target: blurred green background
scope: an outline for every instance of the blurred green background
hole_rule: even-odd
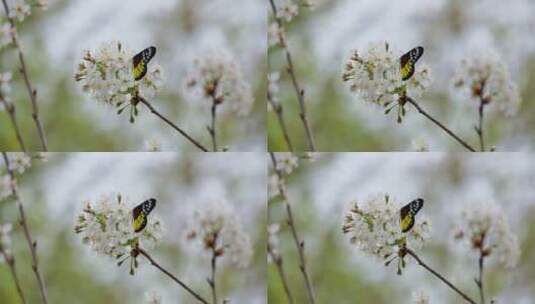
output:
[[[117,115],[116,110],[98,104],[82,91],[74,79],[75,69],[85,49],[96,49],[104,42],[118,40],[132,50],[141,50],[150,45],[157,46],[158,52],[154,60],[163,67],[166,78],[163,88],[152,102],[154,107],[205,145],[209,146],[210,138],[206,128],[210,121],[209,102],[187,98],[183,91],[183,81],[194,58],[212,50],[224,49],[233,54],[242,67],[243,75],[252,87],[255,101],[251,114],[241,117],[219,114],[218,121],[219,143],[233,151],[265,151],[265,79],[266,71],[265,10],[260,0],[227,0],[205,1],[185,0],[125,1],[113,0],[77,1],[51,0],[49,10],[32,9],[32,15],[19,25],[18,33],[23,45],[31,80],[36,89],[42,119],[49,143],[49,151],[146,151],[145,142],[154,139],[160,142],[164,151],[193,150],[197,149],[145,108],[140,108],[141,115],[134,124],[130,124],[128,115]],[[17,117],[27,146],[32,150],[41,150],[32,118],[26,88],[18,71],[18,57],[12,46],[0,51],[0,72],[12,71],[14,80],[11,98],[17,108]],[[3,110],[0,114],[0,150],[19,150],[8,114]],[[236,15],[238,8],[242,13]]]
[[[533,38],[535,2],[528,0],[476,0],[472,1],[452,0],[427,1],[423,0],[392,1],[384,0],[317,0],[315,9],[300,8],[298,16],[287,25],[287,37],[298,79],[305,94],[308,115],[318,151],[414,151],[412,140],[424,139],[432,151],[463,151],[465,149],[409,106],[408,113],[402,124],[397,124],[395,111],[385,116],[383,108],[365,103],[351,95],[341,76],[344,63],[354,49],[365,50],[370,43],[388,41],[393,48],[403,51],[419,45],[424,46],[425,54],[419,61],[431,67],[433,83],[418,103],[428,112],[474,146],[479,142],[474,127],[477,122],[477,106],[452,94],[450,80],[459,62],[464,58],[479,51],[493,50],[501,57],[519,88],[523,102],[517,115],[511,118],[504,118],[492,104],[485,109],[485,141],[499,151],[524,151],[532,149],[535,143],[535,136],[532,131],[535,125],[535,43]],[[270,72],[280,72],[281,76],[279,99],[284,108],[285,118],[294,147],[298,152],[307,149],[305,133],[298,115],[299,111],[296,96],[286,69],[286,58],[279,46],[271,46],[268,51]],[[275,114],[268,112],[268,146],[270,151],[288,151]],[[270,24],[274,17],[269,10]],[[285,1],[274,1],[280,6]]]
[[[225,258],[218,262],[218,291],[221,299],[228,298],[233,303],[266,303],[265,210],[266,167],[264,154],[246,153],[211,154],[139,153],[76,153],[72,154],[51,154],[47,163],[37,163],[19,180],[19,188],[33,237],[38,243],[38,255],[40,266],[48,291],[49,303],[144,303],[144,292],[155,290],[163,297],[163,303],[199,303],[142,258],[138,259],[142,264],[134,276],[129,275],[128,265],[117,266],[115,261],[105,256],[97,256],[74,232],[76,217],[82,209],[84,200],[96,201],[101,195],[120,192],[132,205],[153,196],[159,201],[153,213],[163,220],[165,229],[162,240],[150,253],[157,262],[188,284],[206,298],[210,299],[210,288],[205,279],[210,276],[210,259],[194,253],[184,246],[184,233],[189,217],[196,205],[207,203],[211,200],[226,200],[235,210],[245,232],[250,237],[253,248],[253,256],[249,267],[239,269],[230,265]],[[13,200],[0,202],[0,223],[13,222],[14,229],[12,237],[17,270],[28,303],[39,303],[40,299],[36,281],[31,268],[31,261],[22,229],[15,222],[18,218],[18,211]],[[0,263],[0,302],[4,304],[20,303],[7,265]]]
[[[532,303],[535,293],[532,287],[535,283],[535,242],[533,220],[535,213],[535,155],[519,153],[497,153],[474,156],[469,154],[413,153],[322,153],[316,162],[300,161],[300,165],[288,178],[287,186],[289,198],[300,239],[304,241],[306,260],[318,303],[352,304],[357,303],[413,303],[411,297],[413,292],[421,290],[430,296],[430,303],[463,303],[461,298],[435,277],[411,261],[400,277],[396,273],[397,269],[395,263],[386,268],[383,261],[365,255],[350,244],[348,235],[342,233],[344,214],[352,200],[362,201],[378,193],[387,193],[401,204],[422,196],[426,204],[420,213],[430,219],[432,227],[430,241],[417,253],[421,259],[479,302],[479,293],[474,281],[478,271],[477,258],[452,241],[451,232],[463,207],[473,203],[492,201],[502,207],[512,230],[519,239],[521,254],[517,267],[507,271],[497,264],[497,258],[493,256],[486,260],[484,280],[487,300],[496,299],[498,303]],[[285,208],[279,198],[269,200],[270,223],[279,223],[281,227],[279,238],[284,267],[295,303],[308,303],[295,245],[288,226]],[[268,263],[268,303],[288,303],[275,264]]]

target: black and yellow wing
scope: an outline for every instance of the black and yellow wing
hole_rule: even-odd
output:
[[[147,66],[150,60],[155,56],[156,52],[156,47],[152,46],[145,49],[133,57],[133,72],[135,80],[137,81],[141,79],[146,75],[147,71]]]
[[[423,206],[424,200],[419,198],[412,201],[406,205],[401,208],[400,213],[400,228],[403,233],[407,232],[414,226],[415,220],[415,215],[420,211]]]
[[[420,46],[414,48],[400,57],[400,70],[403,82],[411,78],[415,71],[415,66],[416,62],[420,59],[424,52],[424,48]]]
[[[145,201],[137,206],[133,209],[133,224],[134,230],[136,233],[142,231],[145,227],[147,224],[147,217],[149,213],[153,210],[156,204],[156,199],[152,198]]]

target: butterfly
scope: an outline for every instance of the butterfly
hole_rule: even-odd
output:
[[[156,205],[156,199],[152,198],[145,201],[137,206],[133,209],[133,223],[134,231],[137,233],[141,231],[146,227],[147,223],[147,217],[149,213],[153,210]]]
[[[156,52],[156,47],[152,46],[145,49],[133,57],[133,71],[134,77],[136,81],[140,80],[146,75],[147,71],[147,66],[150,60],[155,56]]]
[[[420,46],[415,48],[414,48],[400,57],[400,66],[401,66],[400,70],[401,72],[402,80],[405,81],[411,78],[415,71],[415,65],[416,63],[424,53],[424,48]]]
[[[419,198],[412,201],[406,205],[401,208],[400,213],[400,226],[403,233],[407,232],[414,226],[415,220],[415,216],[420,210],[423,206],[424,200]]]

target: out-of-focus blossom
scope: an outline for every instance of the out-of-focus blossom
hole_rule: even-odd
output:
[[[224,201],[212,201],[209,203],[200,205],[193,213],[186,229],[185,240],[186,244],[195,251],[200,251],[201,254],[210,256],[215,253],[217,257],[228,257],[233,265],[239,267],[246,267],[250,262],[252,255],[252,247],[248,236],[243,229],[239,220],[236,212],[232,206]]]
[[[0,97],[4,97],[8,95],[11,91],[11,87],[12,73],[10,72],[6,72],[4,73],[0,73]]]
[[[273,174],[269,176],[268,185],[268,198],[271,199],[280,195],[280,190],[281,182],[283,187],[285,187],[285,186],[284,182],[279,179],[277,174]]]
[[[6,255],[10,255],[11,253],[11,237],[12,225],[9,223],[5,224],[0,224],[0,248]],[[3,259],[3,255],[0,255],[0,263],[5,261]]]
[[[24,21],[26,17],[30,16],[31,12],[31,5],[27,4],[25,0],[19,0],[15,5],[11,7],[9,13],[9,17],[17,20],[20,22]]]
[[[126,107],[131,106],[130,117],[132,123],[138,112],[136,106],[138,105],[140,98],[150,100],[154,98],[158,90],[162,87],[164,80],[163,69],[157,64],[151,61],[148,65],[148,70],[146,75],[141,79],[136,82],[133,72],[133,61],[134,53],[118,42],[104,43],[95,51],[85,51],[85,54],[78,66],[75,76],[76,81],[80,82],[83,90],[89,93],[91,97],[97,101],[119,108],[118,113],[120,114]]]
[[[9,154],[10,162],[10,168],[11,170],[20,174],[24,173],[27,169],[31,167],[31,157],[25,153],[11,153]]]
[[[429,152],[429,146],[426,140],[422,137],[418,137],[414,139],[413,139],[411,143],[412,147],[412,151],[417,152]]]
[[[287,22],[290,22],[293,18],[297,16],[299,12],[299,6],[291,0],[283,0],[281,4],[280,3],[277,9],[277,18],[279,18],[283,19]]]
[[[303,159],[305,159],[312,163],[317,161],[318,159],[321,155],[321,153],[317,152],[305,152],[303,156]]]
[[[280,254],[279,245],[280,242],[279,237],[280,225],[277,223],[273,223],[268,225],[268,247],[269,253],[268,258],[268,262],[273,262],[273,258],[274,259],[276,260],[280,258]]]
[[[383,194],[379,194],[361,202],[352,201],[350,209],[346,212],[342,231],[350,236],[350,243],[357,247],[357,249],[368,255],[374,256],[382,260],[386,260],[394,254],[399,256],[401,265],[404,265],[404,259],[403,249],[408,248],[412,250],[420,250],[430,238],[431,224],[429,220],[419,213],[416,217],[415,223],[411,230],[405,233],[402,232],[400,226],[400,210],[403,205],[399,202]],[[398,272],[400,275],[402,267],[398,263]]]
[[[75,227],[75,232],[80,235],[84,244],[88,245],[92,250],[101,255],[105,255],[115,259],[119,259],[126,255],[130,255],[135,252],[135,248],[151,249],[161,240],[164,230],[162,221],[155,214],[150,214],[147,218],[148,223],[142,231],[135,233],[133,226],[133,215],[132,211],[134,206],[131,204],[119,194],[115,197],[104,195],[94,202],[88,201],[83,202],[84,208],[79,214],[76,220]],[[134,270],[131,266],[131,274]],[[131,258],[135,259],[135,255]]]
[[[147,291],[149,292],[145,292],[145,303],[148,304],[158,304],[162,303],[162,297],[155,291]]]
[[[12,43],[12,29],[9,23],[7,22],[3,22],[0,18],[0,50],[5,47]]]
[[[48,0],[37,0],[36,2],[35,0],[35,5],[43,9],[43,10],[47,10],[48,8],[49,3]]]
[[[508,268],[514,268],[518,262],[520,255],[520,249],[517,237],[511,230],[503,208],[492,202],[466,204],[459,217],[461,219],[452,232],[454,240],[464,245],[470,252],[487,257],[495,256],[503,267]]]
[[[412,303],[417,304],[429,304],[430,302],[429,297],[424,291],[420,290],[419,290],[412,293]]]
[[[200,97],[218,105],[227,105],[231,112],[239,116],[244,116],[250,113],[254,102],[254,98],[249,83],[245,80],[239,63],[226,51],[220,50],[208,53],[204,56],[195,59],[193,63],[193,68],[190,70],[185,79],[185,85],[188,93],[195,97]]]
[[[157,139],[153,138],[148,140],[145,142],[145,151],[150,152],[161,152],[162,150],[161,142]]]
[[[400,68],[400,58],[403,53],[395,51],[386,43],[370,44],[367,50],[363,52],[358,51],[354,51],[345,64],[342,77],[345,82],[349,85],[349,89],[354,93],[359,100],[383,106],[388,107],[385,113],[389,113],[394,106],[398,105],[398,121],[401,122],[402,117],[405,113],[404,105],[406,104],[407,98],[418,99],[424,93],[431,83],[431,73],[429,68],[420,62],[416,63],[414,75],[406,81],[402,80]]]
[[[476,104],[496,104],[497,108],[506,116],[511,116],[517,113],[519,107],[521,102],[517,85],[512,80],[508,70],[503,61],[494,52],[484,52],[462,60],[452,80],[453,88],[454,93],[460,92],[461,98],[470,100]]]
[[[273,22],[269,25],[268,32],[268,42],[270,47],[273,46],[279,45],[281,42],[281,37],[284,37],[285,33],[284,29],[279,26],[277,22]]]
[[[277,166],[276,170],[277,170],[287,175],[291,173],[294,169],[298,167],[299,163],[298,162],[299,158],[290,152],[280,152],[278,153],[274,153],[276,160]]]
[[[13,182],[11,178],[8,174],[2,174],[4,175],[0,175],[0,201],[1,201],[9,197],[12,193],[12,185],[15,185],[16,188],[16,183]]]

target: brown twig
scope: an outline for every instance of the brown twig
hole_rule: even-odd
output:
[[[304,241],[301,241],[299,238],[296,227],[293,217],[292,211],[287,195],[285,188],[280,181],[284,180],[283,179],[283,175],[281,171],[277,167],[277,161],[273,152],[270,152],[270,156],[273,164],[273,168],[278,177],[279,181],[278,185],[280,194],[284,202],[286,208],[288,219],[288,225],[290,226],[293,238],[298,251],[298,254],[300,263],[299,267],[302,273],[304,279],[308,297],[309,303],[314,304],[315,302],[315,298],[313,289],[306,265],[305,255],[304,248]]]
[[[305,130],[309,148],[312,153],[316,151],[311,129],[307,116],[306,111],[304,95],[304,90],[300,86],[298,82],[290,51],[284,35],[281,31],[279,35],[280,44],[284,48],[288,67],[287,70],[291,78],[293,86],[295,90],[297,97],[300,109],[300,113],[299,115],[303,124]],[[281,19],[277,15],[277,9],[274,0],[270,0],[270,2],[273,14],[273,17],[277,24],[280,29],[284,28],[283,27],[283,23]]]
[[[479,277],[480,278],[476,279],[476,285],[478,286],[480,295],[480,304],[485,304],[484,288],[483,283],[484,256],[483,252],[481,252],[478,263],[479,265]]]
[[[10,117],[12,125],[14,129],[16,137],[20,147],[23,152],[27,152],[18,124],[16,118],[16,112],[15,105],[9,102],[0,94],[0,101],[4,106]]]
[[[194,145],[198,148],[204,152],[208,152],[208,150],[202,145],[194,139],[188,134],[183,130],[160,113],[146,100],[142,97],[138,96],[140,102],[142,103],[149,108],[150,111],[165,122],[187,139]]]
[[[32,269],[35,275],[38,282],[39,287],[42,300],[44,304],[48,304],[47,297],[46,288],[40,272],[39,267],[37,256],[37,242],[32,240],[30,230],[26,218],[22,202],[18,193],[16,186],[16,181],[15,176],[10,164],[8,156],[6,152],[2,152],[2,154],[6,168],[11,180],[11,191],[14,198],[17,204],[19,212],[20,218],[19,223],[23,228],[24,234],[28,244],[31,253],[32,263]]]
[[[419,113],[423,115],[439,127],[449,135],[452,137],[459,143],[467,149],[472,152],[476,152],[477,151],[458,136],[445,126],[429,114],[422,109],[412,98],[408,97],[407,96],[406,100],[410,103],[417,109]]]
[[[20,71],[23,76],[26,87],[30,98],[32,109],[32,117],[35,123],[41,143],[43,151],[48,151],[46,135],[45,135],[43,127],[39,117],[39,111],[37,101],[37,92],[32,86],[26,66],[23,52],[17,37],[15,21],[9,15],[9,8],[6,0],[2,0],[3,5],[6,17],[11,27],[11,35],[12,41],[18,51],[18,55],[20,64]]]
[[[212,291],[212,298],[213,304],[217,304],[218,303],[217,299],[216,282],[216,261],[218,256],[216,250],[213,246],[212,250],[211,267],[211,277],[208,281]]]
[[[217,147],[216,132],[215,124],[216,126],[216,112],[218,103],[214,100],[211,107],[211,126],[208,126],[208,131],[211,137],[212,141],[212,148],[214,152],[218,151]]]
[[[447,285],[457,293],[468,302],[472,304],[476,304],[477,303],[456,287],[449,281],[440,274],[434,270],[426,264],[411,250],[407,248],[406,249],[406,253],[408,254],[412,257],[417,261],[419,265],[423,267],[434,275]]]
[[[270,92],[268,92],[267,95],[268,102],[269,102],[278,119],[279,124],[288,148],[290,152],[294,152],[293,148],[287,129],[284,119],[283,114],[283,108],[281,104],[274,101],[272,96]]]
[[[483,152],[485,151],[484,137],[483,130],[484,110],[484,108],[485,104],[483,100],[481,100],[478,111],[479,115],[479,122],[477,127],[475,127],[476,133],[478,134],[480,145],[480,151]]]
[[[15,260],[14,256],[10,255],[2,246],[0,243],[0,252],[4,258],[4,259],[8,265],[19,296],[21,301],[21,303],[25,304],[26,300],[22,289],[16,272],[15,264]]]
[[[293,297],[292,297],[288,282],[285,274],[283,264],[283,260],[282,256],[279,255],[274,252],[273,251],[270,245],[268,243],[268,253],[270,256],[277,269],[279,275],[281,279],[282,284],[286,294],[287,298],[289,304],[293,304]]]
[[[208,304],[208,302],[184,283],[175,276],[168,271],[157,263],[147,252],[140,248],[137,248],[138,252],[150,261],[150,263],[161,271],[169,277],[187,291],[200,302],[206,304]]]

